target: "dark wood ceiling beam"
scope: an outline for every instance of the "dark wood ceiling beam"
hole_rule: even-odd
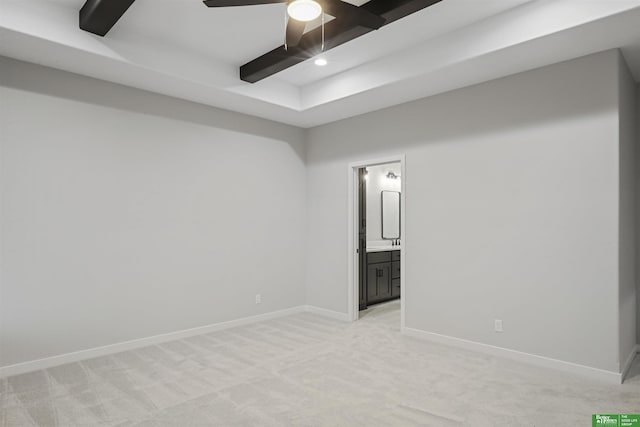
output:
[[[304,61],[321,53],[321,29],[317,28],[303,35],[299,45],[286,51],[283,45],[241,66],[240,71],[240,76],[243,81],[254,83]],[[386,25],[439,2],[443,0],[372,0],[359,7],[385,19]],[[361,26],[357,21],[338,17],[325,25],[325,51],[329,50],[372,31],[373,29]]]
[[[100,36],[106,35],[109,31],[128,9],[135,0],[87,0],[79,13],[80,28],[84,30]]]
[[[386,20],[382,17],[367,10],[367,9],[359,7],[341,0],[319,0],[322,5],[323,12],[335,18],[342,17],[352,17],[352,19],[357,20],[358,24],[373,29],[378,29],[385,24]]]

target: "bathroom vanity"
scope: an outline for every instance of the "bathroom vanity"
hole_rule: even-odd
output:
[[[366,261],[367,265],[366,286],[366,305],[370,305],[398,298],[400,297],[400,269],[401,249],[390,246],[387,246],[388,249],[384,248],[367,248],[367,252]]]
[[[360,310],[364,310],[371,305],[401,298],[401,212],[402,202],[400,190],[399,171],[401,165],[383,165],[364,168],[358,170],[359,194],[358,215],[357,220],[358,228],[358,253],[366,256],[358,256],[358,302]],[[395,168],[395,172],[389,169]]]

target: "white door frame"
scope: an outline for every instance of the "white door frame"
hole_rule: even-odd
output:
[[[348,278],[347,282],[348,302],[348,316],[350,321],[356,321],[359,317],[359,271],[357,267],[359,263],[358,245],[359,231],[356,222],[358,211],[358,169],[366,167],[400,162],[401,166],[401,216],[400,214],[402,247],[401,264],[401,330],[405,329],[406,272],[405,266],[407,241],[406,236],[406,211],[405,207],[406,201],[406,158],[405,154],[349,163],[348,168]]]

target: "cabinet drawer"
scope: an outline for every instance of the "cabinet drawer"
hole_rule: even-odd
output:
[[[392,261],[399,261],[401,257],[401,251],[399,250],[395,250],[397,251],[392,251]]]
[[[378,263],[383,262],[387,262],[391,261],[391,252],[389,251],[386,251],[382,252],[375,252],[367,253],[367,264]]]
[[[400,296],[401,292],[401,280],[399,279],[392,279],[392,297],[395,297]]]
[[[401,270],[401,265],[400,261],[393,261],[392,264],[392,268],[391,270],[393,279],[398,279],[402,276],[400,276]]]

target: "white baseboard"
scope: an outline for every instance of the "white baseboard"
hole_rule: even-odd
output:
[[[11,376],[84,360],[117,353],[189,337],[208,333],[248,324],[272,319],[302,312],[309,311],[307,306],[298,306],[287,309],[232,320],[209,325],[148,337],[88,349],[79,351],[11,365],[0,367],[0,378]]]
[[[348,322],[349,320],[349,315],[346,313],[337,312],[332,310],[322,308],[314,306],[305,305],[305,311],[323,316],[337,320]]]
[[[272,312],[164,334],[93,348],[26,362],[0,367],[0,378],[16,375],[121,352],[189,337],[199,335],[303,312],[309,312],[337,320],[348,322],[349,318],[348,314],[313,306],[306,305]],[[451,337],[410,328],[404,328],[402,334],[443,344],[476,351],[532,364],[538,366],[579,374],[612,383],[620,384],[626,376],[636,354],[640,352],[640,345],[636,346],[623,366],[622,373],[618,373],[517,351]]]
[[[623,378],[621,373],[596,368],[541,356],[504,348],[481,343],[452,337],[406,327],[401,331],[405,335],[437,343],[469,350],[526,363],[537,366],[580,375],[596,380],[602,381],[613,384],[621,384]]]
[[[625,379],[637,354],[640,353],[640,344],[637,344],[632,350],[628,356],[625,362],[621,367],[621,380],[623,383]]]

